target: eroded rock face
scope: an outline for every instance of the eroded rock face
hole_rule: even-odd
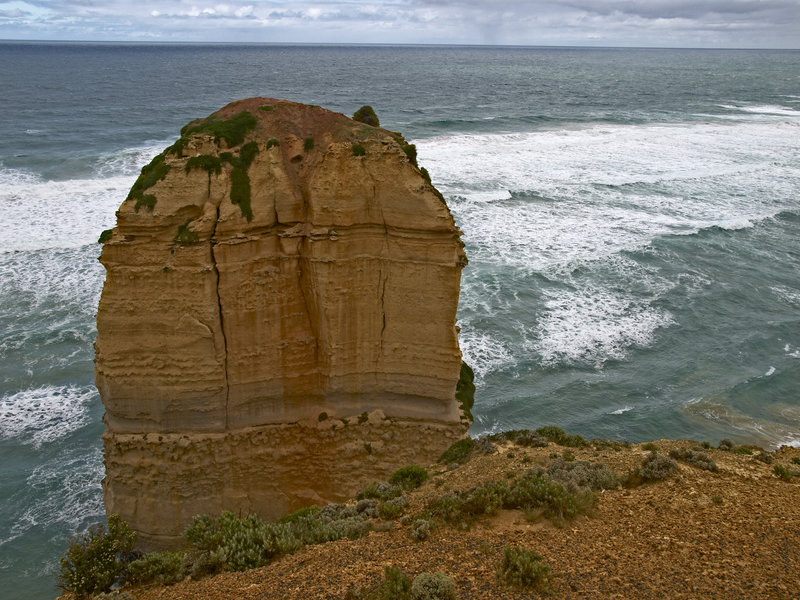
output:
[[[107,512],[118,513],[139,531],[145,546],[169,546],[196,514],[229,510],[271,518],[308,504],[337,501],[404,464],[433,462],[470,424],[454,396],[462,365],[455,324],[461,270],[466,261],[458,231],[444,201],[412,161],[413,154],[400,135],[318,108],[263,97],[237,102],[184,128],[181,139],[147,166],[117,213],[117,225],[107,237],[100,260],[108,271],[97,315],[96,382],[106,408],[104,488]]]

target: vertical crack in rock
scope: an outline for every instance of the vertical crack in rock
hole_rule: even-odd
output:
[[[209,239],[212,268],[216,278],[215,287],[220,331],[223,345],[223,354],[222,358],[223,364],[224,384],[225,428],[226,432],[229,428],[229,422],[230,376],[228,372],[228,344],[225,330],[224,313],[221,299],[220,286],[220,275],[216,253],[217,243],[215,240],[217,229],[220,219],[220,206],[216,205],[216,218],[214,224],[214,228]],[[210,199],[210,176],[209,178],[209,201]]]

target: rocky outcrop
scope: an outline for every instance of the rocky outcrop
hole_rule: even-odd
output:
[[[443,199],[417,165],[414,149],[398,134],[322,109],[263,97],[237,102],[183,128],[180,140],[146,166],[117,214],[117,226],[105,235],[101,260],[108,272],[97,315],[96,382],[106,409],[104,490],[108,513],[118,513],[138,531],[146,546],[169,546],[195,514],[228,510],[274,517],[308,504],[339,500],[404,464],[432,461],[464,433],[470,422],[455,396],[462,365],[455,324],[461,269],[466,263],[459,232]],[[461,380],[459,398],[470,384]]]

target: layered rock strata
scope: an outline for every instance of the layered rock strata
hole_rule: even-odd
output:
[[[339,500],[404,464],[432,461],[467,430],[469,406],[459,406],[455,387],[466,390],[455,324],[461,269],[466,263],[459,232],[443,199],[417,165],[414,149],[398,134],[319,108],[266,98],[253,98],[232,104],[183,128],[180,140],[146,166],[117,213],[117,227],[104,234],[101,261],[108,271],[97,315],[96,382],[106,409],[104,488],[107,512],[118,513],[138,531],[145,547],[170,546],[194,515],[229,510],[272,518],[305,505]]]

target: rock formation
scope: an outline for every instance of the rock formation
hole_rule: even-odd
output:
[[[171,546],[194,515],[229,510],[272,518],[305,505],[340,500],[403,465],[433,461],[469,427],[469,406],[460,406],[455,394],[462,368],[455,321],[461,270],[466,260],[452,215],[401,135],[316,107],[262,97],[236,102],[183,128],[180,139],[146,166],[117,213],[117,227],[103,235],[101,262],[108,271],[97,315],[96,382],[106,409],[104,494],[108,513],[119,513],[140,535],[145,547]]]

